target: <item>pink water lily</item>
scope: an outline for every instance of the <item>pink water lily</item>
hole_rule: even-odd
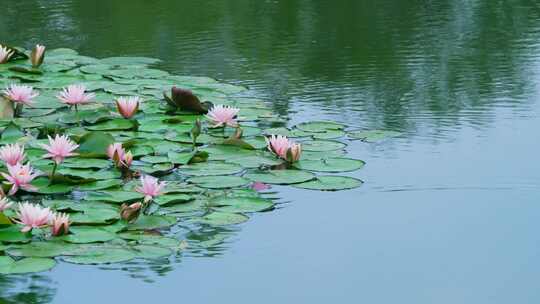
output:
[[[253,182],[252,186],[251,184],[251,189],[255,190],[256,191],[263,191],[271,188],[270,185],[260,182]]]
[[[128,119],[134,116],[138,110],[139,104],[141,100],[139,97],[135,96],[131,96],[129,97],[121,97],[116,100],[116,104],[118,112],[125,118]]]
[[[45,46],[37,44],[31,53],[30,58],[32,65],[34,68],[38,67],[43,63],[45,52]]]
[[[78,154],[72,152],[80,146],[71,141],[66,135],[61,135],[61,136],[57,134],[54,139],[49,136],[49,145],[41,144],[41,148],[42,147],[49,152],[42,157],[46,158],[50,158],[54,160],[56,164],[60,164],[67,157],[74,156]]]
[[[13,203],[9,201],[6,197],[2,197],[0,200],[0,212],[4,212],[3,211],[10,208],[13,204]]]
[[[149,175],[142,175],[140,179],[141,183],[141,186],[135,188],[136,191],[145,195],[145,203],[151,200],[155,197],[161,195],[165,186],[166,186],[166,182],[163,181],[158,183],[158,179]]]
[[[24,150],[24,146],[20,146],[19,144],[9,144],[0,148],[0,159],[4,161],[7,164],[12,166],[17,164],[18,163],[23,163],[25,156]]]
[[[133,160],[133,156],[131,152],[129,151],[126,152],[123,147],[121,143],[114,143],[109,145],[107,150],[107,154],[112,161],[114,162],[117,167],[124,167],[129,168]]]
[[[33,169],[29,166],[31,164],[23,165],[19,163],[13,166],[7,165],[9,174],[4,173],[0,173],[0,174],[7,180],[3,183],[13,185],[7,195],[14,195],[18,190],[20,188],[27,191],[35,191],[38,189],[30,184],[33,179],[39,175],[39,173],[35,173]]]
[[[60,101],[71,106],[75,106],[88,103],[95,97],[94,93],[85,94],[86,88],[84,85],[70,85],[66,88],[63,88],[63,90],[57,97]]]
[[[35,228],[39,228],[45,226],[51,222],[54,217],[53,212],[48,208],[44,208],[36,204],[31,204],[27,202],[23,203],[19,203],[19,206],[17,215],[19,219],[17,222],[24,225],[20,232],[27,232]]]
[[[57,236],[66,235],[69,233],[69,227],[71,223],[70,222],[69,215],[65,213],[56,213],[51,220],[51,233],[53,236]]]
[[[14,53],[14,51],[8,48],[1,45],[0,46],[0,64],[7,63]]]
[[[272,135],[266,139],[268,149],[272,152],[277,156],[287,161],[292,162],[298,161],[300,159],[301,151],[301,145],[296,143],[285,136],[279,135]]]
[[[3,91],[5,97],[13,102],[23,104],[31,107],[33,103],[32,99],[38,96],[40,94],[36,92],[35,93],[32,87],[24,85],[20,85],[12,84]]]
[[[214,127],[228,126],[233,127],[237,127],[238,125],[236,119],[239,109],[233,107],[221,105],[216,105],[211,109],[206,116],[209,120],[210,119]]]

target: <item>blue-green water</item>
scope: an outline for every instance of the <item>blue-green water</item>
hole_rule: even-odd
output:
[[[402,137],[376,144],[355,142],[347,148],[351,156],[365,160],[368,166],[353,175],[366,181],[363,187],[350,191],[326,193],[276,188],[285,204],[273,212],[254,215],[250,221],[232,229],[226,243],[207,253],[187,252],[170,260],[169,264],[140,262],[102,267],[61,264],[49,272],[31,276],[0,277],[0,297],[7,303],[147,303],[151,301],[209,303],[482,303],[537,303],[540,299],[537,283],[540,278],[540,161],[540,4],[535,1],[366,1],[360,0],[318,1],[297,0],[281,1],[146,1],[4,0],[0,20],[0,40],[28,47],[40,41],[51,47],[71,47],[91,56],[142,55],[164,59],[161,67],[173,73],[208,76],[247,85],[293,123],[321,118],[340,120],[352,127],[383,128],[404,132]]]

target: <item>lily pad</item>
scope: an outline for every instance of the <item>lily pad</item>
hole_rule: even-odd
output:
[[[216,162],[212,162],[198,163],[182,167],[180,171],[183,174],[193,176],[209,176],[226,175],[230,175],[238,173],[244,170],[242,167],[238,165],[221,162]]]
[[[162,216],[158,216],[152,215],[144,216],[142,215],[133,223],[128,226],[128,230],[149,230],[154,229],[165,228],[173,225],[176,223],[176,219],[174,217]]]
[[[64,257],[63,260],[70,263],[81,264],[105,264],[123,262],[128,261],[136,257],[136,254],[132,250],[120,248],[102,246],[90,249],[82,255]]]
[[[352,159],[348,158],[327,158],[329,159],[313,160],[301,160],[293,165],[297,168],[305,170],[324,172],[343,172],[354,171],[362,168],[365,164],[365,162],[361,160]]]
[[[270,184],[280,184],[284,185],[300,183],[308,181],[314,179],[315,175],[311,172],[299,170],[292,170],[273,170],[265,171],[258,173],[249,173],[244,175],[244,177],[251,180],[256,182],[260,182]]]
[[[123,191],[117,190],[119,191],[105,191],[90,193],[84,198],[89,201],[101,201],[117,203],[125,203],[134,201],[142,199],[145,196],[137,192],[131,191]]]
[[[295,126],[299,129],[306,132],[317,133],[323,133],[329,130],[343,130],[345,126],[342,124],[336,122],[330,121],[311,121],[309,122],[301,123]]]
[[[217,212],[213,212],[201,218],[198,222],[209,225],[215,226],[230,225],[239,224],[245,222],[250,218],[245,215],[239,213]]]
[[[383,140],[388,138],[395,137],[396,137],[402,134],[399,132],[387,130],[360,130],[356,131],[353,131],[349,132],[349,136],[354,139],[359,139],[363,141],[370,142],[375,142]]]
[[[269,210],[274,207],[274,203],[270,200],[262,198],[256,197],[222,197],[215,199],[210,202],[214,209],[223,212],[233,213],[254,212],[259,212]]]
[[[359,187],[364,183],[361,180],[350,177],[338,176],[320,176],[315,180],[311,181],[293,185],[295,187],[305,189],[325,191],[333,191],[351,189]]]
[[[162,247],[147,245],[136,245],[131,248],[131,249],[137,258],[152,259],[154,259],[166,257],[171,256],[172,252],[170,249]]]
[[[97,227],[73,227],[69,230],[73,233],[63,237],[62,238],[64,241],[72,243],[85,243],[104,242],[112,240],[116,238],[116,234],[102,229]]]
[[[188,182],[192,183],[204,188],[217,189],[221,189],[241,187],[249,184],[249,180],[238,176],[202,176],[198,177],[189,178]]]
[[[16,274],[27,273],[42,272],[50,269],[54,267],[56,263],[53,259],[43,258],[25,258],[17,261],[8,256],[0,256],[0,274]]]
[[[338,150],[345,148],[346,146],[345,144],[337,141],[323,140],[311,140],[313,141],[308,141],[302,142],[302,149],[306,151],[313,151],[322,152]]]

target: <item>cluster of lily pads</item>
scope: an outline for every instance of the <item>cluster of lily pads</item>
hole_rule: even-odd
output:
[[[0,95],[0,171],[3,179],[0,207],[0,274],[42,271],[54,266],[57,258],[73,263],[92,264],[120,262],[138,258],[154,259],[166,257],[197,244],[178,236],[197,230],[246,222],[250,213],[267,211],[276,207],[276,201],[264,194],[269,185],[290,185],[297,188],[332,191],[356,188],[363,183],[357,179],[332,173],[355,171],[363,167],[365,162],[346,157],[344,139],[377,139],[396,134],[385,131],[346,130],[344,124],[328,121],[305,122],[290,128],[261,101],[251,96],[245,87],[222,83],[211,78],[173,75],[152,67],[160,60],[143,57],[114,57],[99,59],[81,55],[70,49],[56,49],[45,52],[45,47],[39,45],[32,51],[0,45],[0,88],[6,88]],[[205,239],[206,244],[213,245],[224,240],[216,236],[215,241]],[[170,226],[178,228],[171,234]]]

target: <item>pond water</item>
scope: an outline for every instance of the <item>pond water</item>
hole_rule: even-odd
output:
[[[95,267],[62,263],[51,271],[34,275],[0,277],[0,303],[147,303],[151,301],[210,303],[360,303],[532,303],[540,301],[537,283],[540,278],[540,165],[538,161],[540,117],[540,7],[537,1],[444,0],[438,1],[291,0],[287,1],[182,1],[174,0],[146,1],[4,0],[0,21],[0,40],[27,47],[41,41],[50,48],[68,47],[93,57],[128,55],[150,56],[162,59],[161,68],[177,74],[208,76],[249,87],[292,123],[325,118],[341,121],[352,127],[401,131],[404,135],[378,143],[353,142],[347,149],[351,156],[367,161],[367,166],[351,175],[366,181],[360,189],[338,192],[318,192],[276,187],[283,203],[279,209],[253,216],[249,222],[229,229],[226,243],[206,253],[187,252],[170,260],[170,264],[142,262]]]

